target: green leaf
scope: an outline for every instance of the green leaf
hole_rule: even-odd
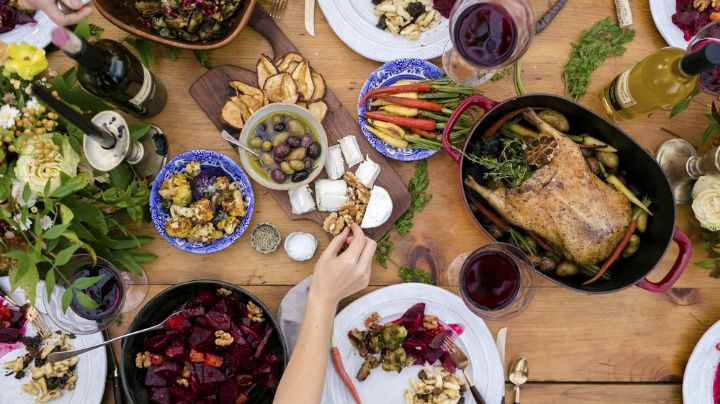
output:
[[[12,272],[21,272],[16,275],[14,281],[11,277],[11,285],[13,290],[19,288],[23,289],[27,295],[30,302],[35,302],[36,294],[36,287],[39,281],[39,275],[36,264],[38,260],[36,254],[28,254],[23,262],[24,262],[24,267],[22,271],[18,268]]]
[[[115,168],[109,172],[110,180],[111,185],[117,188],[124,189],[128,187],[134,178],[134,174],[128,163],[123,162]]]
[[[67,310],[72,302],[73,298],[74,291],[72,288],[68,287],[64,292],[61,299],[61,303],[63,312],[67,311]]]
[[[157,257],[158,256],[153,253],[145,251],[129,251],[129,253],[137,263],[141,264],[144,263],[149,263],[154,261]]]
[[[688,108],[690,104],[690,98],[686,98],[685,100],[681,101],[678,103],[673,107],[669,116],[670,120],[676,116]]]
[[[33,230],[36,235],[41,235],[43,231],[42,226],[41,219],[38,215],[34,216],[33,225]]]
[[[112,248],[117,250],[124,249],[132,249],[140,247],[150,242],[154,237],[143,235],[139,235],[134,237],[126,239],[113,240]]]
[[[63,225],[64,224],[68,224],[73,220],[74,216],[74,215],[71,209],[66,205],[61,203],[60,205],[59,203],[60,209],[60,213]]]
[[[14,250],[2,254],[3,257],[12,258],[10,259],[20,260],[25,258],[25,257],[28,253],[27,251],[19,250]]]
[[[87,18],[82,18],[78,23],[75,28],[73,32],[77,35],[81,37],[86,40],[89,40],[90,36],[90,26],[88,22]]]
[[[94,248],[80,239],[75,232],[71,231],[67,231],[63,233],[63,237],[70,241],[70,242],[80,244],[84,250],[86,250],[91,256],[94,263],[98,259]]]
[[[30,188],[29,183],[25,183],[23,189],[22,195],[22,199],[25,204],[27,204],[30,199],[32,195],[32,191]],[[48,183],[51,181],[47,181]]]
[[[60,267],[68,263],[73,255],[81,246],[80,244],[74,244],[60,251],[56,254],[54,264],[56,267]]]
[[[11,191],[12,183],[13,176],[12,176],[7,173],[0,178],[0,201],[4,201],[8,199],[11,195]]]
[[[64,202],[73,210],[76,220],[87,225],[91,228],[101,233],[103,236],[108,234],[109,229],[107,223],[105,215],[98,207],[92,204],[84,204],[74,200],[69,199]]]
[[[176,60],[179,53],[180,53],[180,49],[170,46],[168,46],[166,47],[167,51],[167,56],[169,60],[174,61]]]
[[[55,225],[47,230],[43,235],[44,239],[54,239],[59,237],[62,236],[69,226],[69,224],[55,224]]]
[[[56,277],[55,270],[54,268],[50,268],[46,274],[45,277],[46,296],[51,296],[53,288],[55,287],[56,281]]]
[[[61,174],[62,184],[52,192],[51,191],[50,197],[55,198],[62,198],[83,189],[88,185],[90,178],[88,173],[84,172],[78,174],[74,177],[70,177],[64,174]]]
[[[151,46],[149,42],[143,39],[130,36],[126,38],[125,37],[124,41],[134,47],[137,51],[141,61],[146,67],[153,63],[154,57],[153,51]]]
[[[718,125],[715,124],[708,126],[702,135],[702,141],[703,143],[710,139],[717,130],[717,126]]]
[[[99,304],[96,302],[86,294],[83,292],[76,290],[75,291],[75,297],[80,305],[87,309],[93,309],[99,307]]]
[[[132,139],[137,141],[141,139],[145,134],[147,134],[152,124],[146,123],[137,123],[135,124],[130,124],[129,127],[130,134]]]
[[[695,263],[695,265],[702,269],[713,270],[717,268],[716,261],[714,260],[708,259],[710,260],[706,260],[700,261]]]
[[[129,271],[139,275],[143,273],[142,269],[131,255],[127,252],[123,250],[115,250],[113,256],[115,263],[119,265],[116,265],[121,268]],[[114,260],[110,259],[111,263]]]
[[[85,290],[89,288],[94,285],[104,277],[101,274],[100,276],[88,277],[78,278],[73,282],[72,287],[77,290]]]
[[[208,70],[212,68],[211,63],[210,65],[208,53],[207,51],[194,51],[194,54],[199,63]]]

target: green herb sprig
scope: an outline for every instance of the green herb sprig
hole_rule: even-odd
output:
[[[585,94],[593,72],[609,57],[622,55],[626,49],[624,45],[634,39],[636,33],[632,30],[625,30],[620,27],[608,17],[595,23],[590,29],[582,32],[577,43],[572,43],[570,55],[562,70],[562,77],[565,87],[565,93],[578,100]]]
[[[509,188],[516,188],[532,175],[532,171],[530,166],[524,156],[522,148],[522,141],[515,135],[509,136],[501,134],[502,149],[497,157],[485,155],[478,155],[462,152],[466,159],[478,165],[484,169],[483,178],[492,183],[502,183]]]

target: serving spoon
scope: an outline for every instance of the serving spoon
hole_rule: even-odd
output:
[[[237,146],[242,149],[259,159],[261,158],[259,154],[242,144],[225,130],[224,130],[222,131],[221,132],[221,137],[232,144]]]
[[[156,325],[147,328],[122,335],[91,346],[79,349],[50,353],[47,357],[47,362],[53,363],[65,360],[95,349],[102,347],[124,338],[152,331],[164,329],[170,329],[167,324],[168,324],[170,319],[187,311],[186,309],[173,313],[160,323]]]
[[[509,377],[509,381],[514,384],[515,395],[514,404],[520,404],[520,386],[527,382],[529,373],[528,364],[527,360],[523,357],[518,357],[513,363],[510,369]]]

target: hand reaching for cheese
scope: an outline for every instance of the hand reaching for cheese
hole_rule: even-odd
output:
[[[376,242],[365,235],[359,225],[352,223],[352,225],[346,228],[332,240],[327,248],[321,255],[316,264],[310,290],[310,295],[332,305],[336,305],[340,300],[367,287],[370,276],[372,262],[376,247]],[[348,248],[344,252],[339,253],[344,244],[348,244]]]
[[[58,6],[56,0],[20,0],[19,4],[21,8],[29,10],[40,10],[47,14],[50,19],[58,25],[65,26],[77,24],[82,18],[87,16],[92,12],[92,8],[90,6],[86,6],[81,0],[71,0],[63,1],[63,5],[75,11],[67,14],[63,13]]]

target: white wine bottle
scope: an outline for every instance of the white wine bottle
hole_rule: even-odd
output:
[[[688,97],[696,87],[699,79],[698,75],[704,71],[715,68],[720,62],[720,44],[712,43],[692,53],[686,53],[683,49],[669,47],[661,49],[645,58],[618,76],[600,92],[600,99],[605,110],[612,119],[617,121],[630,119],[647,114],[655,110],[672,106]]]

